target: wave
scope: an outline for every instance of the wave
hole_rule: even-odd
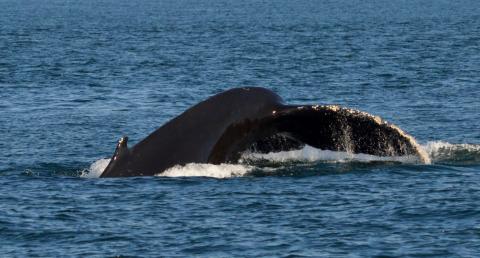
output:
[[[433,163],[440,164],[467,165],[480,164],[480,144],[454,144],[442,141],[431,141],[422,146],[427,153],[430,157]]]
[[[260,164],[265,161],[271,164],[299,162],[316,163],[320,162],[331,163],[362,162],[366,163],[373,162],[396,162],[406,164],[416,164],[420,163],[419,158],[415,156],[382,157],[366,154],[355,154],[347,152],[341,152],[317,149],[308,145],[299,150],[265,153],[245,153],[240,160],[240,164],[222,164],[218,165],[208,164],[192,163],[184,165],[178,165],[168,169],[164,172],[160,172],[155,176],[168,177],[203,177],[222,178],[239,177],[247,175],[257,169],[271,173],[277,168],[261,166]],[[480,144],[454,144],[442,141],[432,141],[420,146],[428,155],[431,160],[432,164],[440,164],[463,165],[480,164]],[[90,165],[89,169],[83,172],[81,176],[88,178],[98,178],[104,170],[110,161],[110,159],[99,159]],[[290,164],[292,167],[296,164]]]

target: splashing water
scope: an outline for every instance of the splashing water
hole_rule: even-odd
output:
[[[249,173],[255,167],[241,164],[219,164],[221,165],[205,164],[191,163],[184,166],[178,165],[168,169],[165,171],[156,175],[156,176],[173,177],[202,177],[225,178],[236,177],[243,176]]]
[[[236,177],[243,176],[249,173],[255,167],[241,164],[222,164],[218,165],[210,164],[206,164],[190,163],[183,166],[179,165],[170,168],[163,172],[156,175],[156,176],[173,177],[204,177],[223,178]],[[99,178],[109,163],[111,159],[99,159],[90,165],[89,169],[82,172],[81,177],[90,178]]]
[[[384,157],[366,154],[356,154],[348,152],[343,152],[317,149],[308,145],[301,149],[289,151],[275,152],[265,154],[261,153],[245,153],[242,157],[242,161],[247,161],[264,160],[276,162],[286,162],[297,161],[316,162],[320,161],[337,162],[366,162],[381,161],[390,162],[388,161],[410,164],[415,164],[422,163],[418,156],[402,156]],[[419,145],[422,151],[433,164],[438,163],[475,164],[480,163],[480,145],[470,144],[456,144],[440,141],[427,142],[425,145]]]
[[[347,152],[342,152],[326,150],[321,150],[307,145],[303,148],[299,150],[277,152],[273,152],[265,154],[259,153],[245,153],[242,157],[239,164],[219,164],[221,165],[192,163],[183,166],[179,165],[175,166],[157,174],[156,176],[171,177],[205,177],[222,178],[239,177],[247,175],[256,168],[255,162],[262,161],[267,161],[277,163],[283,163],[295,161],[308,162],[371,162],[379,161],[384,162],[397,162],[407,164],[419,164],[419,157],[413,156],[383,157],[366,154],[355,154]],[[438,163],[443,163],[465,165],[480,163],[480,145],[470,144],[456,144],[440,141],[432,141],[420,146],[428,155],[433,164]],[[92,178],[98,178],[107,166],[111,159],[99,159],[90,165],[90,168],[82,173],[81,177]]]
[[[480,144],[454,144],[442,141],[432,141],[422,146],[428,154],[432,160],[436,163],[441,163],[452,164],[465,165],[476,164],[480,163]]]
[[[353,161],[360,162],[383,161],[390,161],[406,163],[415,163],[419,161],[418,157],[414,156],[384,157],[366,154],[357,154],[346,152],[323,150],[306,145],[303,149],[297,150],[277,152],[273,152],[265,154],[259,153],[247,153],[243,155],[241,161],[245,162],[247,161],[264,160],[276,162],[304,161],[311,162],[324,161],[333,162],[349,162]]]
[[[107,158],[103,158],[96,161],[90,165],[89,169],[86,169],[88,170],[82,172],[81,177],[90,178],[99,178],[105,169],[108,165],[111,159]]]

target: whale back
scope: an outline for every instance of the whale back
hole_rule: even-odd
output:
[[[159,173],[172,166],[190,163],[207,163],[213,148],[221,136],[230,125],[238,123],[239,121],[256,120],[267,115],[273,109],[282,103],[281,97],[267,89],[255,87],[245,87],[232,89],[213,96],[195,105],[162,126],[131,148],[127,162],[113,158],[106,170],[102,173],[102,177],[119,176],[134,176],[153,175]],[[118,167],[113,163],[119,163]]]

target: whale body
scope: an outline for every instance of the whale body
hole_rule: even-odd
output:
[[[217,164],[238,162],[243,153],[248,152],[266,153],[299,149],[307,145],[323,150],[342,151],[380,156],[415,156],[419,162],[430,163],[428,156],[413,138],[394,125],[388,123],[378,117],[364,112],[335,105],[284,105],[282,98],[268,89],[256,87],[244,87],[231,89],[213,96],[195,105],[162,126],[131,148],[127,146],[128,137],[121,138],[110,162],[100,176],[104,177],[152,176],[160,173],[173,166],[191,163],[208,163]]]

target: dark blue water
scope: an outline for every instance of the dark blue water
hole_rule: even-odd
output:
[[[54,1],[2,0],[0,9],[0,256],[236,256],[317,256],[340,257],[391,256],[476,257],[480,252],[480,1],[342,1],[123,1]],[[212,95],[236,86],[262,86],[274,90],[289,103],[336,103],[379,115],[410,133],[422,144],[433,160],[431,165],[361,160],[322,160],[322,153],[297,153],[296,159],[284,162],[275,160],[250,164],[214,166],[197,164],[173,169],[167,177],[98,179],[98,164],[111,155],[120,136],[128,134],[133,144],[190,106]]]

